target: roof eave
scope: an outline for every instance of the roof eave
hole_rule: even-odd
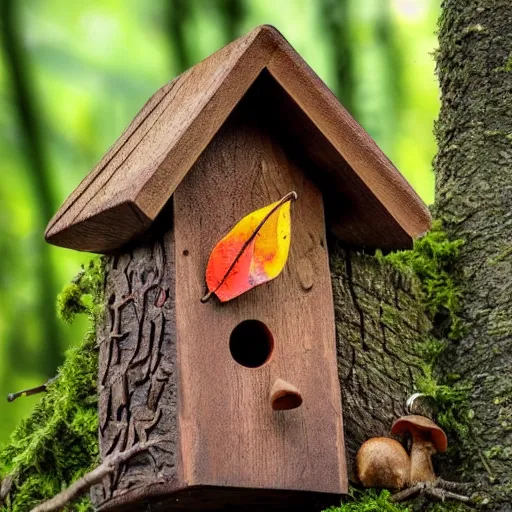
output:
[[[147,229],[167,202],[179,184],[263,69],[267,69],[273,78],[280,84],[344,159],[396,222],[398,234],[403,231],[412,240],[430,229],[431,219],[428,209],[411,187],[363,129],[340,104],[328,88],[274,27],[266,25],[257,28],[245,37],[235,41],[232,45],[243,39],[246,46],[215,89],[209,91],[203,107],[187,125],[155,166],[145,170],[146,180],[138,187],[127,187],[114,198],[116,205],[109,198],[94,209],[87,204],[72,216],[69,209],[73,202],[73,195],[68,199],[50,222],[45,237],[50,243],[83,251],[110,252],[124,245]],[[144,121],[143,113],[150,100],[106,157],[114,159],[125,143]],[[74,194],[82,194],[103,170],[96,168],[83,182]],[[395,240],[404,240],[390,248],[406,248],[411,245],[400,235]],[[158,91],[153,98],[164,93]],[[201,64],[213,58],[216,53]]]

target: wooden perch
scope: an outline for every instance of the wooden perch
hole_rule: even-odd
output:
[[[299,391],[296,387],[282,379],[277,379],[272,388],[270,397],[271,405],[273,410],[290,410],[299,407],[302,403],[303,399]]]
[[[125,462],[130,458],[163,441],[163,437],[143,443],[139,443],[124,452],[117,452],[105,458],[102,464],[86,474],[63,491],[52,498],[34,507],[31,512],[49,512],[62,509],[67,504],[71,502],[90,489],[91,486],[99,482],[106,476],[114,471],[118,465]]]

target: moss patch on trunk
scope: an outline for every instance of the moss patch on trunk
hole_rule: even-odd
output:
[[[423,374],[416,380],[416,390],[434,399],[436,406],[436,420],[447,432],[452,439],[451,446],[456,449],[457,443],[465,441],[468,431],[468,424],[471,414],[467,406],[467,397],[472,383],[462,381],[457,374],[445,374],[444,382],[440,382],[435,368],[451,344],[462,337],[465,329],[460,314],[462,293],[459,285],[460,281],[456,273],[456,266],[463,240],[451,240],[443,230],[441,222],[435,221],[431,231],[425,236],[415,241],[413,249],[409,251],[400,251],[384,256],[377,252],[377,258],[389,262],[402,272],[415,274],[419,280],[424,297],[426,310],[432,319],[434,327],[432,334],[417,345],[420,355],[423,360]]]
[[[452,340],[460,339],[464,331],[463,325],[459,316],[460,310],[461,293],[455,273],[456,263],[460,254],[460,249],[464,242],[460,240],[450,240],[443,230],[441,221],[435,221],[430,232],[414,242],[414,246],[412,250],[394,252],[383,256],[381,252],[377,252],[377,258],[390,263],[399,270],[406,273],[414,273],[419,279],[425,299],[426,310],[432,318],[436,330],[435,334],[440,338],[445,337]]]
[[[95,259],[63,290],[58,299],[58,312],[60,317],[70,323],[77,314],[83,313],[88,315],[91,325],[82,342],[68,351],[64,363],[58,372],[58,379],[48,386],[48,390],[34,410],[30,417],[23,421],[13,433],[9,442],[0,452],[0,474],[3,484],[3,496],[0,511],[25,512],[40,502],[52,497],[98,464],[97,368],[98,364],[95,330],[103,302],[104,273],[102,260]],[[83,512],[93,509],[87,497],[83,498],[70,509]]]
[[[441,222],[436,221],[428,234],[415,242],[412,250],[396,252],[384,255],[378,250],[375,257],[384,264],[390,264],[402,274],[418,278],[426,311],[432,320],[434,327],[433,332],[415,345],[423,362],[422,373],[415,382],[416,391],[423,393],[434,400],[436,409],[436,422],[444,428],[450,439],[450,451],[457,452],[459,444],[467,441],[471,413],[467,405],[467,396],[471,387],[470,383],[462,381],[458,375],[448,375],[443,382],[439,381],[436,368],[446,350],[464,334],[464,326],[459,315],[460,311],[461,292],[455,272],[456,265],[463,242],[459,240],[450,240],[442,228]],[[384,510],[389,512],[418,510],[434,512],[469,510],[467,506],[459,503],[428,503],[422,498],[417,498],[406,505],[389,502],[390,492],[371,489],[360,491],[352,489],[348,500],[339,507],[332,507],[325,512],[367,512]]]

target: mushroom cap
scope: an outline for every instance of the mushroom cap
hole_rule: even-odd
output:
[[[425,438],[430,438],[434,447],[438,451],[442,452],[446,451],[448,442],[447,437],[444,431],[430,419],[426,417],[418,415],[409,415],[400,418],[394,422],[391,428],[391,434],[403,434],[409,432],[413,437],[417,436]]]
[[[378,437],[369,439],[363,443],[358,452],[356,457],[357,471],[358,477],[363,486],[367,488],[375,487],[379,488],[396,489],[400,489],[404,487],[408,484],[410,469],[410,459],[407,453],[401,444],[397,441],[390,438],[382,437]]]

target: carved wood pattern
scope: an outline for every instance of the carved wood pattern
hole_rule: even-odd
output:
[[[93,489],[91,495],[94,505],[100,507],[111,500],[130,493],[136,495],[143,493],[149,487],[176,480],[177,441],[177,409],[174,283],[174,247],[171,230],[163,236],[122,255],[110,257],[106,267],[106,305],[103,329],[98,332],[99,356],[99,428],[100,452],[102,459],[113,452],[127,450],[139,441],[143,442],[159,437],[166,437],[164,441],[131,459],[115,473]]]

